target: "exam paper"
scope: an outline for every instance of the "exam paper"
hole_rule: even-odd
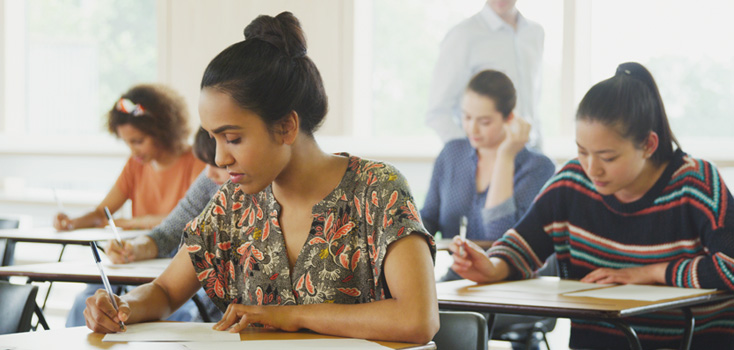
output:
[[[714,291],[716,289],[702,289],[684,288],[664,286],[644,285],[637,285],[629,284],[627,285],[622,285],[606,288],[569,293],[565,294],[566,296],[581,297],[588,297],[610,299],[637,300],[640,301],[654,301],[678,298],[692,296]]]
[[[304,349],[308,350],[319,349],[335,349],[376,350],[391,349],[376,343],[361,339],[302,339],[300,340],[260,340],[244,341],[237,343],[220,343],[216,345],[216,350],[238,350],[247,349],[270,350],[297,350]],[[180,343],[190,350],[208,350],[212,349],[212,345],[207,343],[196,342]]]
[[[106,334],[102,340],[106,342],[119,341],[180,341],[203,342],[240,342],[240,335],[237,333],[230,333],[226,331],[217,331],[212,329],[213,323],[183,322],[152,322],[126,325],[126,332]]]
[[[610,286],[607,284],[601,284],[587,283],[571,280],[566,280],[555,278],[537,278],[531,279],[471,287],[469,289],[472,291],[507,291],[529,293],[560,294],[584,290],[600,288]]]

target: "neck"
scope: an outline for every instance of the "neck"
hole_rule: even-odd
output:
[[[278,176],[273,183],[273,193],[280,203],[302,203],[314,204],[321,200],[332,190],[334,186],[327,186],[327,181],[336,161],[343,158],[323,152],[312,137],[299,135],[296,141],[291,148],[290,161]]]
[[[664,171],[667,166],[668,162],[658,165],[649,160],[644,166],[643,170],[632,185],[628,188],[622,189],[614,194],[619,201],[624,203],[628,203],[636,201],[643,197],[656,183]]]
[[[497,155],[497,148],[477,148],[476,150],[479,160],[492,160],[496,159]]]
[[[503,21],[504,21],[515,29],[517,29],[517,21],[518,13],[517,9],[513,7],[512,9],[507,12],[503,14],[498,14]]]

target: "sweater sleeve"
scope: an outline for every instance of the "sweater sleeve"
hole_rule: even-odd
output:
[[[555,166],[551,160],[545,156],[541,155],[532,154],[526,149],[522,158],[518,157],[515,165],[517,170],[514,175],[513,183],[513,196],[493,208],[483,208],[481,212],[485,232],[494,237],[500,236],[519,221],[527,211],[545,183],[552,177],[555,170]]]
[[[558,189],[544,192],[540,189],[541,194],[531,205],[526,214],[496,242],[487,252],[489,257],[495,257],[505,260],[510,267],[511,272],[508,279],[526,279],[534,277],[536,271],[543,266],[545,261],[554,251],[553,241],[550,233],[546,232],[546,224],[553,221],[554,211],[558,206],[560,194]],[[557,176],[548,181],[549,185],[559,178]]]
[[[719,188],[721,193],[717,206],[721,212],[718,216],[724,220],[719,228],[712,228],[712,224],[702,225],[705,229],[700,235],[705,254],[679,259],[670,263],[666,270],[666,284],[674,286],[690,288],[714,288],[724,290],[734,291],[734,227],[734,208],[730,206],[734,200],[716,169],[712,167],[711,176],[720,184]]]
[[[182,233],[185,226],[188,222],[200,214],[215,193],[219,187],[218,185],[205,176],[205,172],[203,170],[171,213],[166,218],[163,222],[154,228],[148,235],[158,246],[158,258],[169,257],[176,253],[180,245]]]

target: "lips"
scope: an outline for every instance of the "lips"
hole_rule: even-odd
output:
[[[245,174],[243,173],[239,173],[229,172],[229,176],[230,180],[234,183],[239,183],[239,181],[243,178]]]
[[[594,180],[593,182],[596,187],[604,187],[608,185],[609,184],[608,180],[607,182],[598,181]]]

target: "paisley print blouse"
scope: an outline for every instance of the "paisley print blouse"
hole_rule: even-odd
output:
[[[424,228],[404,177],[391,165],[342,154],[349,158],[349,165],[339,185],[312,209],[313,219],[309,235],[300,252],[291,275],[283,236],[279,224],[280,207],[273,195],[271,186],[254,195],[245,194],[238,185],[230,182],[223,185],[200,215],[189,223],[184,231],[184,242],[187,246],[199,280],[210,298],[222,311],[232,302],[249,305],[284,305],[326,303],[350,304],[371,302],[391,297],[383,273],[383,260],[390,244],[410,234],[424,235],[435,260],[435,244]]]

